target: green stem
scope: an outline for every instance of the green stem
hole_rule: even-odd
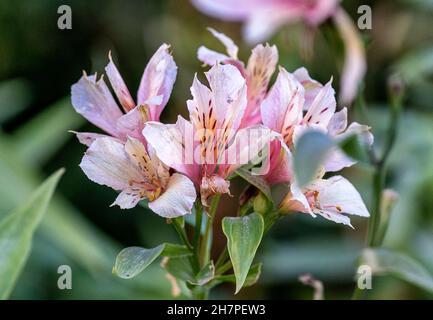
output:
[[[224,250],[223,250],[218,259],[215,265],[215,269],[217,269],[222,265],[223,265],[225,261],[229,258],[228,248],[229,247],[225,246]]]
[[[193,244],[195,258],[198,264],[200,265],[200,240],[202,223],[203,215],[203,208],[201,204],[202,203],[197,202],[196,209],[196,215],[195,226]]]
[[[177,219],[172,219],[172,224],[180,239],[183,244],[189,248],[189,250],[193,251],[193,248],[188,238],[184,228]],[[189,260],[194,271],[197,272],[199,271],[199,265],[196,260],[193,256],[189,256]]]
[[[209,211],[208,218],[206,223],[205,232],[201,243],[200,254],[201,266],[205,265],[209,260],[210,259],[210,255],[211,243],[209,238],[212,228],[214,217],[215,216],[219,201],[221,197],[221,194],[217,194],[213,197]]]
[[[387,133],[384,152],[378,161],[376,157],[372,158],[372,162],[375,167],[375,172],[373,178],[373,197],[372,214],[369,223],[367,238],[367,243],[368,247],[381,247],[383,240],[383,235],[380,234],[381,220],[381,204],[383,192],[385,186],[385,182],[387,170],[387,162],[396,140],[402,105],[403,93],[398,91],[396,92],[391,92],[391,111],[390,122]],[[353,294],[352,299],[365,299],[365,290],[361,290],[356,286]],[[370,153],[374,155],[374,150]]]
[[[193,247],[190,242],[183,227],[181,226],[180,222],[176,219],[172,219],[172,224],[180,239],[182,243],[188,247],[192,252],[193,248]]]

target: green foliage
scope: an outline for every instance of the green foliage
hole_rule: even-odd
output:
[[[170,257],[163,265],[166,271],[178,279],[186,282],[192,285],[202,286],[206,284],[214,278],[215,272],[215,268],[213,262],[209,261],[198,273],[194,273],[192,266],[189,260],[185,257]]]
[[[19,275],[28,257],[31,247],[33,235],[47,209],[49,203],[59,180],[63,173],[63,170],[59,170],[49,178],[33,193],[31,197],[20,206],[0,221],[0,299],[4,299],[8,298]]]
[[[243,217],[224,217],[222,225],[224,234],[227,238],[227,243],[229,254],[233,267],[234,272],[236,279],[236,294],[243,286],[247,277],[250,267],[262,238],[264,230],[264,224],[263,217],[257,213],[253,213]]]
[[[117,255],[113,271],[113,273],[121,278],[126,279],[132,278],[136,276],[149,266],[152,262],[160,256],[177,257],[182,257],[191,255],[190,251],[186,246],[164,243],[154,248],[148,249],[137,247],[129,247],[124,249]]]
[[[382,275],[389,274],[406,281],[425,290],[433,293],[433,275],[429,272],[418,262],[405,254],[388,249],[383,248],[375,249],[368,248],[363,251],[361,259],[361,264],[369,265],[372,269],[373,274],[378,275]]]

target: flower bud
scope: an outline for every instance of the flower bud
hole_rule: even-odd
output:
[[[271,201],[261,192],[259,192],[257,196],[254,198],[253,207],[255,212],[259,213],[264,216],[265,215],[273,209],[273,205]]]

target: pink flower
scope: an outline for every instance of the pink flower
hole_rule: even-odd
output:
[[[205,64],[212,66],[218,63],[232,64],[238,68],[241,73],[245,78],[247,82],[247,106],[241,123],[241,127],[246,127],[260,123],[260,104],[266,95],[270,79],[275,69],[278,59],[278,52],[276,46],[262,45],[258,45],[253,49],[246,68],[243,62],[237,58],[238,48],[230,38],[223,34],[209,28],[209,31],[226,46],[227,55],[211,50],[202,45],[198,50],[198,59]]]
[[[350,18],[344,10],[339,7],[339,0],[221,0],[217,1],[211,0],[191,0],[198,9],[207,14],[224,20],[244,22],[243,34],[246,41],[251,44],[262,42],[269,38],[279,29],[285,25],[298,21],[302,21],[311,26],[317,26],[327,19],[332,17],[345,45],[346,55],[341,81],[341,87],[340,102],[344,104],[351,104],[357,94],[359,85],[363,78],[366,71],[365,52],[360,36]]]
[[[236,169],[254,159],[267,144],[271,140],[278,136],[269,129],[259,126],[240,129],[240,125],[247,106],[247,88],[246,81],[237,68],[230,64],[224,65],[215,64],[205,75],[209,83],[209,88],[202,84],[195,76],[191,89],[193,99],[187,101],[190,120],[188,121],[179,116],[177,124],[167,125],[156,122],[148,122],[143,130],[143,134],[155,150],[162,162],[191,178],[200,190],[202,202],[206,206],[208,198],[215,194],[229,193],[229,183],[227,179]]]
[[[297,186],[292,170],[292,164],[291,151],[295,150],[298,138],[307,130],[313,129],[322,131],[337,140],[345,139],[349,135],[355,134],[360,135],[368,146],[373,143],[373,136],[369,131],[369,127],[354,123],[347,127],[347,112],[346,108],[336,113],[336,106],[335,93],[331,85],[331,81],[324,85],[311,78],[306,69],[302,68],[297,70],[292,74],[281,67],[277,79],[261,105],[261,111],[263,124],[275,131],[280,133],[287,148],[283,148],[274,142],[271,150],[270,165],[273,169],[264,177],[272,185],[285,182],[290,184],[290,191],[281,205],[283,210],[302,212],[321,215],[333,221],[350,225],[350,221],[343,213],[368,216],[368,212],[359,195],[355,189],[348,181],[341,177],[336,177],[326,180],[322,179],[325,172],[334,172],[353,165],[356,161],[348,157],[337,147],[330,151],[315,180],[308,186],[301,190]]]
[[[321,23],[332,15],[337,7],[339,0],[220,0],[216,1],[212,0],[192,0],[192,2],[198,9],[207,14],[224,20],[245,22],[243,33],[245,38],[249,43],[256,43],[264,41],[268,38],[277,30],[284,25],[301,20],[309,24],[314,26]]]
[[[89,147],[81,161],[80,166],[89,179],[99,184],[108,186],[120,192],[114,203],[123,209],[132,208],[141,200],[148,199],[149,208],[162,217],[170,218],[184,215],[190,213],[196,198],[196,191],[193,183],[185,176],[178,173],[171,174],[170,169],[158,159],[153,149],[148,145],[141,132],[146,121],[157,121],[169,98],[176,76],[177,68],[172,57],[168,52],[169,46],[164,44],[158,50],[151,59],[144,72],[137,95],[137,106],[132,98],[110,55],[110,61],[106,68],[106,72],[112,87],[126,115],[122,112],[103,79],[96,80],[96,75],[90,76],[84,75],[77,83],[72,86],[72,103],[76,111],[81,114],[92,123],[104,130],[106,134],[86,133],[77,133],[78,140]]]
[[[125,144],[116,139],[109,137],[103,137],[95,140],[86,152],[81,162],[80,166],[89,179],[99,184],[108,186],[120,192],[113,205],[117,205],[124,210],[136,206],[139,201],[147,198],[149,208],[162,217],[171,218],[184,215],[190,213],[196,198],[196,191],[192,182],[185,176],[178,173],[170,174],[169,168],[158,159],[152,149],[148,149],[137,139],[128,136]]]
[[[361,197],[358,192],[350,182],[341,176],[334,176],[328,179],[319,178],[315,180],[309,185],[301,190],[297,187],[295,183],[290,186],[291,190],[282,202],[281,206],[282,210],[303,212],[308,213],[315,217],[319,215],[329,220],[351,226],[353,228],[350,222],[350,218],[342,213],[364,217],[369,217],[369,213]]]
[[[159,117],[170,96],[177,72],[177,67],[169,51],[169,45],[163,44],[152,57],[144,71],[137,95],[137,105],[133,100],[126,85],[111,58],[105,69],[109,80],[125,114],[120,109],[102,77],[97,81],[97,74],[89,76],[84,74],[78,82],[71,87],[72,104],[76,111],[82,115],[88,120],[111,136],[125,142],[128,135],[144,142],[141,132],[146,121],[159,121]],[[97,138],[104,135],[92,133],[77,133],[78,140],[88,146]]]

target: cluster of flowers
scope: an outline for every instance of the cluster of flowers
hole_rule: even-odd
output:
[[[198,194],[205,207],[212,195],[229,193],[229,177],[241,166],[261,156],[267,166],[259,171],[269,185],[288,184],[291,189],[280,205],[281,210],[304,212],[314,216],[319,215],[336,222],[350,225],[350,220],[344,213],[367,217],[368,212],[359,194],[349,181],[339,175],[324,180],[324,173],[338,171],[355,163],[337,148],[330,153],[314,179],[309,185],[300,188],[296,182],[292,167],[292,153],[300,136],[308,129],[320,130],[335,138],[353,134],[360,134],[367,144],[372,144],[373,138],[367,127],[357,123],[347,124],[347,109],[336,112],[335,94],[330,81],[324,85],[312,79],[303,67],[291,73],[280,67],[276,81],[269,90],[269,83],[278,63],[278,52],[276,46],[256,45],[246,65],[237,58],[238,48],[229,37],[211,29],[212,34],[226,46],[227,55],[201,46],[198,51],[198,59],[211,67],[205,74],[209,86],[203,85],[195,75],[191,88],[192,99],[187,101],[189,121],[179,116],[176,124],[164,124],[159,121],[160,115],[169,99],[177,73],[177,67],[167,45],[163,44],[152,57],[145,69],[135,102],[111,58],[105,70],[122,111],[103,79],[85,75],[72,87],[72,103],[76,111],[107,133],[77,133],[78,140],[89,147],[80,165],[88,178],[97,183],[108,186],[120,192],[114,203],[122,208],[133,208],[140,200],[147,199],[149,208],[162,217],[172,218],[190,213]],[[265,146],[269,152],[261,152]]]

